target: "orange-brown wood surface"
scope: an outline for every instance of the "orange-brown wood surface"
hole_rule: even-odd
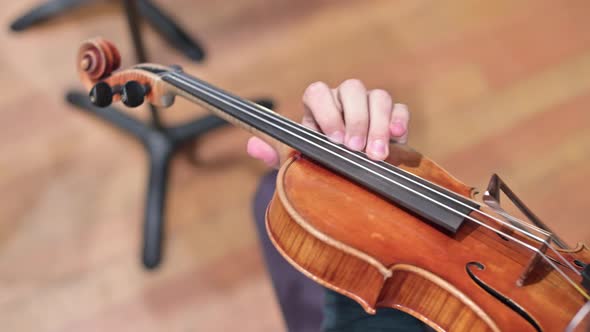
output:
[[[248,134],[236,129],[223,130],[198,143],[194,158],[205,162],[195,166],[185,154],[178,155],[171,166],[164,265],[155,273],[144,273],[138,261],[147,168],[143,148],[132,139],[67,105],[62,98],[68,88],[82,88],[75,70],[76,52],[81,42],[101,34],[120,47],[123,67],[136,63],[118,1],[99,2],[20,34],[8,32],[9,21],[43,0],[0,1],[0,206],[0,323],[2,331],[273,331],[284,330],[260,253],[250,211],[252,195],[265,168],[245,156],[244,147]],[[590,169],[590,35],[587,0],[414,1],[220,0],[156,0],[208,49],[208,59],[202,64],[190,63],[146,27],[149,60],[160,64],[181,64],[186,70],[244,97],[269,95],[277,100],[279,112],[299,120],[302,90],[310,83],[321,79],[333,86],[350,77],[362,78],[369,87],[390,90],[397,101],[408,103],[412,112],[410,143],[468,185],[484,189],[492,172],[498,172],[537,215],[573,246],[580,239],[590,243],[590,227],[587,216]],[[205,113],[180,100],[162,116],[167,123],[177,123]],[[125,112],[145,118],[148,109],[140,108]]]
[[[486,329],[498,331],[536,331],[534,327],[479,286],[467,272],[467,268],[482,282],[523,308],[543,331],[563,331],[587,299],[542,259],[535,268],[536,275],[521,287],[517,286],[520,275],[526,271],[534,253],[514,241],[503,238],[493,231],[468,219],[455,235],[447,234],[362,188],[303,158],[294,158],[282,168],[279,174],[277,192],[267,215],[270,236],[279,249],[294,265],[319,282],[356,300],[371,313],[379,306],[403,309],[444,331],[469,331]],[[467,196],[471,194],[469,188],[446,175],[444,170],[416,153],[405,153],[409,158],[396,158],[395,163],[408,170],[417,169],[423,178]],[[474,210],[471,216],[500,231],[500,224]],[[570,264],[575,256],[583,262],[590,258],[590,251],[583,247],[581,254],[568,256]],[[580,286],[581,278],[572,271],[563,269]],[[472,263],[482,264],[483,269],[473,268]],[[548,303],[560,303],[556,308]],[[525,237],[512,234],[519,240]]]

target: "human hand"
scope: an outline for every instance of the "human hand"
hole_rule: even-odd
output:
[[[332,142],[344,144],[351,150],[364,151],[368,157],[374,160],[383,160],[389,155],[389,143],[391,139],[401,143],[406,143],[408,132],[408,124],[410,116],[407,107],[403,104],[394,104],[389,93],[381,89],[367,90],[362,82],[356,79],[350,79],[343,82],[339,87],[332,89],[324,82],[315,82],[308,86],[303,95],[304,113],[302,120],[302,124],[310,128],[324,133]],[[271,167],[278,167],[279,159],[279,153],[269,144],[257,137],[251,137],[247,144],[247,151],[249,155],[264,162]]]

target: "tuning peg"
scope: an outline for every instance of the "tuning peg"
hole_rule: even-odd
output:
[[[136,107],[140,105],[144,102],[144,98],[147,93],[147,89],[143,85],[136,81],[128,81],[122,88],[121,95],[121,99],[124,104],[129,107]]]
[[[99,82],[93,86],[89,94],[91,102],[96,106],[100,107],[104,107],[109,106],[112,102],[113,96],[113,92],[109,84],[103,82]]]

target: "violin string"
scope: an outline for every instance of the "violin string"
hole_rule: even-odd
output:
[[[394,167],[396,171],[400,171],[411,176],[413,175],[404,169],[386,163],[381,161],[379,162],[366,158],[364,154],[354,152],[330,141],[326,136],[310,129],[287,118],[279,117],[273,118],[274,114],[272,111],[260,105],[235,98],[233,101],[251,109],[273,121],[283,122],[282,123],[305,134],[311,135],[321,140],[326,144],[352,156],[364,162],[367,162],[392,174],[400,177],[426,189],[463,206],[505,225],[515,230],[520,230],[512,225],[476,209],[452,197],[447,195],[443,192],[439,192],[413,179],[394,172],[388,167]],[[519,222],[524,226],[532,229],[546,236],[552,235],[547,231],[513,217],[515,222]],[[207,86],[205,82],[198,82],[207,90],[214,93],[218,96],[225,97],[229,97],[211,87]],[[443,191],[448,191],[446,188],[425,179],[421,179],[425,182]],[[532,237],[535,241],[543,242],[544,240],[529,233],[527,235]],[[478,202],[469,198],[464,198],[481,207],[482,205]]]
[[[540,255],[556,270],[573,285],[575,285],[563,271],[556,265],[542,252],[538,249],[500,230],[494,228],[468,215],[462,213],[444,204],[410,188],[394,180],[372,170],[364,166],[331,151],[322,146],[312,142],[305,138],[293,132],[287,132],[294,136],[320,148],[327,152],[347,161],[388,181],[428,200],[454,213],[472,221],[494,232],[504,236]],[[270,112],[254,108],[253,105],[249,105],[236,98],[229,99],[230,95],[226,93],[224,94],[199,82],[194,78],[188,79],[175,73],[166,74],[166,76],[199,90],[206,95],[214,98],[222,102],[227,105],[236,107],[237,102],[254,110],[258,113],[264,113],[265,116]],[[278,126],[267,119],[263,119],[248,111],[249,115],[270,125],[280,130],[286,131],[285,128]],[[522,230],[510,224],[490,216],[488,216],[498,222],[512,228],[518,232],[522,232]],[[542,240],[532,234],[526,234],[530,237],[536,238],[540,242],[547,244],[546,240]],[[445,195],[425,186],[425,188],[444,196]],[[563,261],[569,264],[567,260],[557,253]],[[480,211],[472,208],[467,205],[471,210],[479,212]],[[579,274],[571,265],[570,269]],[[203,88],[209,91],[209,93],[203,90]],[[418,185],[423,185],[416,181]],[[279,118],[281,121],[286,119]],[[399,175],[390,171],[392,174]],[[413,182],[412,178],[408,180]]]
[[[361,160],[379,167],[390,173],[403,178],[409,181],[448,199],[460,204],[468,208],[473,211],[477,212],[517,231],[523,231],[512,225],[467,205],[460,201],[426,186],[419,182],[412,179],[396,173],[371,160],[362,157],[351,151],[331,142],[323,135],[309,129],[286,118],[277,117],[273,119],[274,113],[267,109],[265,109],[261,106],[250,102],[246,103],[238,98],[233,98],[232,102],[241,104],[243,106],[247,107],[270,120],[282,122],[283,124],[291,127],[305,134],[311,134],[323,140],[326,144],[336,148]],[[228,98],[229,94],[223,93],[212,87],[208,87],[206,83],[191,77],[192,81],[174,72],[176,78],[184,79],[186,84],[198,83],[204,88],[213,93],[219,97]],[[530,233],[525,234],[539,242],[545,243],[545,240],[538,237]],[[550,233],[540,229],[534,229],[545,235],[550,237]],[[436,186],[443,190],[445,189],[427,180],[423,180],[428,183]],[[529,223],[520,222],[525,226],[532,226]],[[395,168],[409,174],[410,173],[400,168]],[[317,144],[307,141],[311,144],[318,146]],[[472,201],[480,206],[479,202]],[[276,128],[283,130],[283,128],[279,128],[275,126]],[[352,160],[344,159],[350,162]]]
[[[526,243],[500,230],[494,228],[468,215],[462,213],[404,185],[390,178],[384,176],[364,166],[331,151],[320,145],[313,143],[306,138],[302,137],[295,133],[286,131],[283,127],[277,125],[266,119],[263,119],[252,113],[242,109],[242,111],[246,112],[251,116],[268,124],[280,130],[287,132],[296,137],[320,148],[357,166],[403,188],[432,202],[479,225],[505,237],[526,248],[534,252],[541,257],[569,283],[573,287],[586,298],[590,300],[590,296],[582,289],[555,263],[543,252],[537,248]],[[167,76],[178,82],[183,83],[195,89],[200,90],[200,92],[221,102],[229,106],[236,107],[235,102],[228,98],[229,94],[225,95],[214,90],[215,95],[204,91],[197,83],[199,82],[193,79],[189,80],[181,76],[173,76],[167,73]],[[548,242],[541,241],[545,244]]]
[[[299,124],[289,119],[280,117],[273,118],[274,113],[264,107],[248,101],[243,101],[237,98],[233,101],[238,103],[255,111],[259,114],[271,120],[280,122],[305,134],[311,135],[321,140],[326,144],[352,156],[364,162],[367,162],[392,174],[400,177],[465,207],[475,212],[485,216],[513,229],[522,232],[522,230],[511,224],[497,218],[482,211],[476,209],[442,192],[437,191],[413,179],[392,171],[389,167],[394,167],[396,171],[400,171],[411,176],[414,176],[404,169],[382,162],[377,162],[366,158],[364,154],[360,155],[328,140],[326,136]],[[548,237],[552,234],[534,225],[525,222],[515,217],[512,217],[513,221],[520,223],[522,226],[527,227]],[[224,97],[228,97],[210,86],[209,88],[204,82],[198,82],[207,90],[214,93],[219,96]],[[434,186],[443,191],[448,191],[446,188],[425,179],[421,179],[430,185]],[[546,241],[530,233],[525,234],[540,243]],[[482,208],[480,203],[469,198],[466,199]],[[193,82],[188,80],[185,82]],[[176,76],[182,78],[182,76]]]
[[[249,101],[234,97],[227,93],[223,93],[217,89],[208,85],[207,83],[191,77],[192,79],[200,81],[200,85],[204,88],[213,93],[224,98],[232,97],[234,103],[247,107],[270,120],[278,121],[298,131],[314,136],[327,144],[363,161],[371,163],[387,172],[391,173],[426,189],[482,215],[522,233],[536,241],[547,244],[547,239],[542,239],[531,233],[519,228],[511,223],[508,223],[480,210],[475,209],[467,204],[443,193],[448,190],[433,182],[423,179],[428,184],[436,187],[444,192],[438,191],[410,178],[394,172],[390,167],[407,174],[413,176],[411,173],[401,168],[382,162],[376,162],[367,158],[364,154],[360,155],[328,140],[326,136],[316,131],[310,129],[287,118],[277,117],[273,119],[274,112],[262,106]],[[513,216],[510,216],[512,221],[541,234],[551,239],[551,233],[534,225],[525,222]],[[570,270],[579,275],[580,273],[562,254],[553,247],[548,245],[550,251],[552,251]],[[467,197],[469,201],[482,207],[480,203]],[[177,77],[184,77],[179,75]]]

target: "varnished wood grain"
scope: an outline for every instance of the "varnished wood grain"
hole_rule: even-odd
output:
[[[63,91],[79,85],[74,63],[79,42],[100,34],[120,46],[123,66],[134,63],[125,23],[116,2],[91,6],[18,35],[7,32],[9,21],[40,1],[2,1],[0,41],[0,246],[0,322],[6,331],[120,331],[139,330],[278,331],[283,327],[258,251],[250,212],[250,199],[264,167],[244,157],[245,132],[231,129],[215,133],[196,145],[196,159],[207,161],[195,168],[183,155],[173,161],[167,215],[166,262],[157,273],[145,274],[139,266],[138,250],[146,173],[144,152],[134,141],[91,117],[76,112],[63,101]],[[476,2],[390,1],[238,1],[172,0],[159,2],[205,44],[209,56],[204,64],[190,64],[147,29],[148,56],[156,63],[182,65],[187,71],[243,96],[267,95],[276,98],[281,112],[297,120],[301,113],[300,98],[307,84],[320,79],[334,86],[350,76],[365,80],[369,88],[383,87],[412,109],[410,143],[468,185],[484,188],[491,173],[497,171],[538,215],[572,244],[579,240],[590,241],[590,228],[585,220],[590,162],[588,129],[590,97],[590,31],[587,27],[588,1],[543,0]],[[163,116],[169,124],[204,114],[187,102],[180,101]],[[148,113],[140,109],[127,111],[142,118]],[[228,308],[234,308],[232,318],[226,320]]]
[[[472,219],[465,222],[456,234],[448,234],[382,199],[377,195],[302,158],[297,158],[282,167],[277,180],[277,191],[267,216],[270,236],[278,247],[297,267],[323,284],[356,300],[371,313],[378,307],[400,308],[444,331],[470,331],[474,330],[507,331],[535,331],[532,325],[479,286],[467,271],[500,294],[514,302],[525,311],[542,331],[563,331],[588,298],[576,289],[581,286],[581,277],[573,271],[561,269],[576,283],[576,288],[541,259],[530,276],[521,288],[517,282],[534,256],[534,252],[514,240],[529,242],[534,248],[542,246],[514,233],[512,239],[506,239],[493,232],[501,226],[487,216],[472,211]],[[464,185],[442,175],[444,171],[428,161],[422,161],[420,171],[423,178],[446,187],[462,188],[463,194],[471,192]],[[582,261],[590,260],[590,250],[582,247],[576,258]],[[372,277],[375,271],[379,271],[383,279]],[[350,267],[355,267],[360,273],[349,273]],[[559,302],[559,308],[548,305]],[[418,164],[410,159],[407,164]],[[474,262],[482,268],[473,268]],[[571,265],[574,258],[568,257]]]

